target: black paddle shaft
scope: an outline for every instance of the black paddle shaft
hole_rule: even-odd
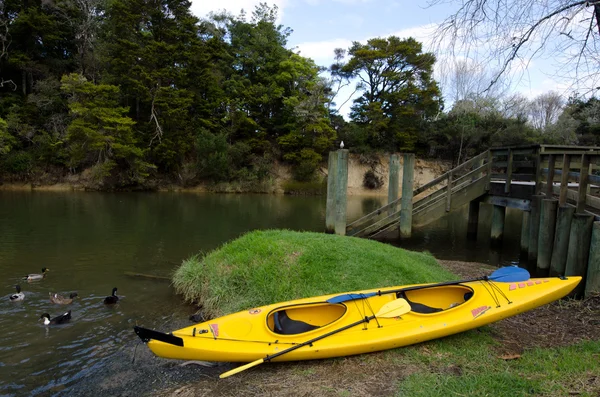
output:
[[[376,315],[368,316],[360,320],[325,334],[319,336],[312,339],[291,347],[280,352],[271,355],[267,355],[263,360],[265,361],[269,361],[274,358],[295,350],[307,345],[311,345],[315,342],[335,334],[356,326],[365,323],[367,323],[376,318]]]

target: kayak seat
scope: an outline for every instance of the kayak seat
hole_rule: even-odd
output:
[[[281,310],[273,313],[274,325],[274,331],[279,334],[288,335],[298,334],[310,331],[320,327],[313,325],[300,321],[289,318],[285,310]]]
[[[403,298],[410,304],[411,310],[412,311],[418,313],[424,314],[428,314],[435,313],[443,311],[443,309],[441,308],[437,308],[425,305],[425,304],[420,303],[409,300],[407,296],[402,291],[398,296],[399,298]]]

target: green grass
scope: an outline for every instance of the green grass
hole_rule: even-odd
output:
[[[385,244],[370,240],[307,232],[296,232],[284,230],[253,231],[205,255],[196,255],[186,260],[173,276],[174,287],[188,300],[202,303],[207,314],[216,316],[281,301],[330,293],[424,282],[431,282],[451,280],[457,278],[443,269],[431,255],[407,251]]]
[[[425,396],[429,397],[456,396],[496,396],[500,397],[531,396],[567,396],[572,395],[596,397],[600,388],[600,341],[583,342],[573,346],[525,351],[520,358],[513,360],[503,360],[496,348],[500,343],[492,338],[485,327],[480,329],[419,345],[394,351],[392,360],[419,367],[418,371],[399,382],[397,396]]]

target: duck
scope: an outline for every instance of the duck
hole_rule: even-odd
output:
[[[63,296],[56,293],[49,293],[50,300],[52,303],[59,304],[70,304],[72,303],[74,298],[78,296],[78,292],[74,292],[69,295],[69,298]]]
[[[16,289],[16,293],[11,295],[10,295],[9,299],[14,302],[19,301],[23,301],[25,297],[24,293],[21,292],[21,289],[20,285],[16,285],[15,287]]]
[[[50,315],[47,313],[42,314],[40,317],[44,321],[44,325],[50,325],[63,324],[69,322],[71,319],[71,310],[69,310],[69,311],[60,315],[55,317],[55,318],[50,319]]]
[[[117,289],[115,286],[112,291],[112,295],[105,298],[104,300],[104,304],[109,305],[116,304],[120,298],[116,295]]]
[[[42,280],[45,278],[46,274],[46,272],[51,270],[45,267],[43,268],[42,269],[42,273],[40,274],[30,274],[24,277],[23,276],[23,280],[32,281],[37,281]]]

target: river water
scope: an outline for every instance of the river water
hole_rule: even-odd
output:
[[[108,193],[0,191],[0,331],[0,395],[46,395],[65,394],[80,380],[102,371],[116,353],[135,338],[132,328],[135,324],[159,328],[175,318],[187,318],[194,310],[174,295],[168,281],[133,277],[128,272],[169,277],[183,259],[196,253],[210,251],[250,230],[276,228],[321,232],[324,228],[325,198],[264,195],[230,195],[175,193]],[[405,248],[430,252],[439,258],[505,264],[517,261],[519,252],[520,213],[507,210],[506,237],[501,251],[489,250],[489,228],[490,208],[483,206],[477,243],[466,239],[466,208],[415,231],[412,239],[398,244]],[[384,199],[350,196],[348,204],[348,219],[352,220],[384,204]],[[46,312],[54,316],[71,309],[73,320],[67,324],[46,328],[38,317]],[[81,297],[68,307],[49,303],[49,291],[66,295],[76,290]],[[29,283],[20,279],[27,274],[41,272],[42,266],[51,269],[43,281]],[[106,307],[101,301],[117,286],[121,302],[113,307]],[[25,295],[24,302],[10,302],[9,297],[19,283]]]

